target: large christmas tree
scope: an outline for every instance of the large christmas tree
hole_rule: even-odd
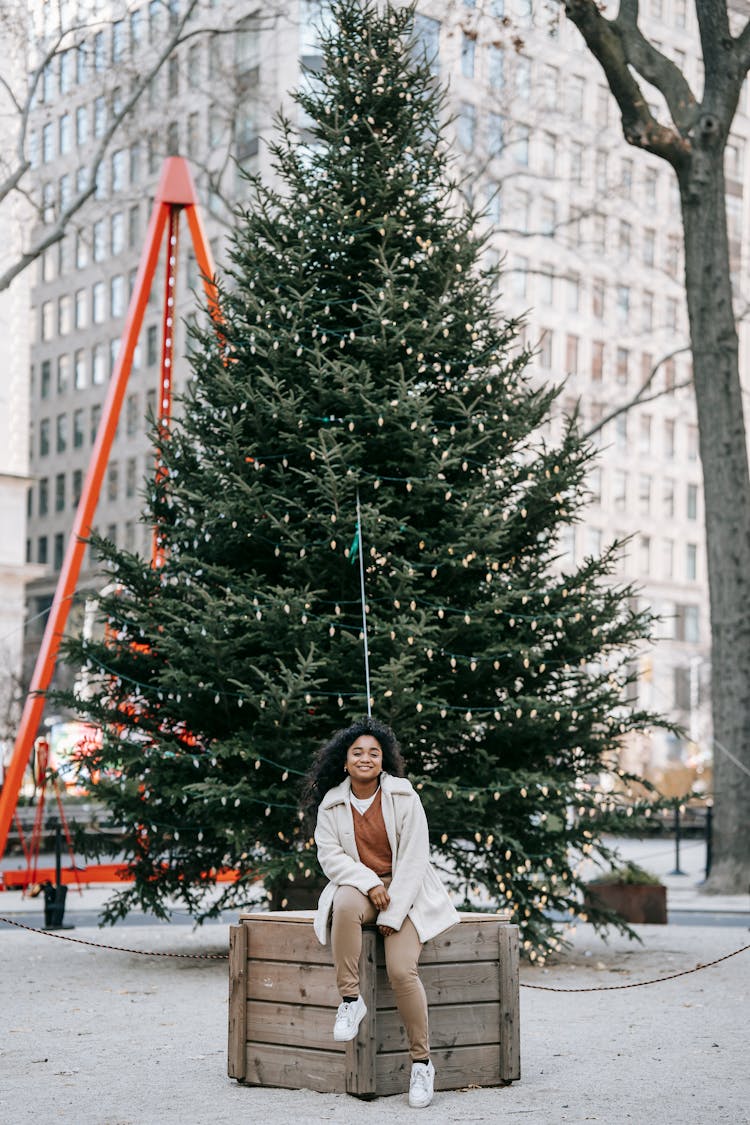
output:
[[[282,191],[255,184],[249,209],[237,218],[230,269],[221,283],[222,333],[195,331],[192,386],[169,438],[158,442],[164,472],[152,489],[144,519],[157,523],[167,555],[160,570],[104,541],[99,545],[119,587],[100,602],[109,629],[102,642],[79,642],[76,652],[93,677],[76,706],[104,729],[104,744],[86,763],[125,837],[135,882],[109,903],[110,920],[137,903],[160,912],[174,895],[199,918],[247,898],[249,883],[260,877],[278,893],[317,869],[308,829],[297,814],[300,783],[318,743],[366,709],[355,496],[361,499],[374,714],[393,725],[427,810],[435,852],[447,876],[468,899],[511,907],[533,955],[555,945],[561,917],[579,911],[578,859],[602,846],[601,834],[622,823],[623,779],[603,801],[597,781],[615,766],[618,743],[653,719],[623,706],[626,657],[648,626],[611,582],[612,553],[563,574],[559,564],[559,533],[578,518],[591,454],[570,424],[553,448],[540,436],[556,392],[530,384],[515,322],[499,318],[493,275],[482,268],[483,241],[474,215],[460,208],[440,124],[444,100],[412,35],[413,12],[352,0],[341,0],[323,42],[324,67],[296,97],[306,119],[304,140],[283,122],[274,149]],[[239,869],[242,878],[217,897],[209,877],[220,867]]]

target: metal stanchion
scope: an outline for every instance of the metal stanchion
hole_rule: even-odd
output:
[[[675,802],[674,809],[675,823],[674,821],[675,841],[675,867],[668,875],[679,876],[687,874],[680,867],[681,822],[680,817],[681,807],[679,802]]]
[[[713,823],[713,804],[710,800],[706,806],[705,831],[705,843],[706,847],[705,856],[705,880],[709,879],[712,863],[712,845]]]
[[[64,915],[67,892],[67,888],[62,882],[61,864],[62,850],[62,829],[59,819],[56,825],[55,844],[55,886],[48,882],[43,885],[45,929],[52,930],[72,929],[74,926],[64,924]]]

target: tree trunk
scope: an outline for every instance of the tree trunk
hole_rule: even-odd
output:
[[[706,545],[711,618],[713,751],[715,807],[714,863],[707,890],[734,894],[747,891],[750,868],[750,481],[739,369],[738,339],[733,316],[723,168],[723,146],[716,134],[715,119],[706,114],[695,134],[693,157],[679,175],[685,238],[686,291],[693,355],[694,379],[704,484]]]

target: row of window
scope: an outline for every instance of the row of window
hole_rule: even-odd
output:
[[[698,582],[698,544],[690,542],[680,545],[667,538],[657,541],[648,535],[642,534],[623,544],[618,564],[619,573],[624,577],[650,578],[656,580]],[[564,555],[572,561],[576,559],[576,552],[582,555],[598,557],[602,552],[606,536],[610,538],[611,534],[593,526],[587,526],[583,528],[567,527],[561,535],[561,547]],[[677,567],[676,558],[679,548],[683,551],[681,567]],[[695,636],[681,636],[673,639],[699,639]],[[625,532],[617,534],[616,538],[625,539]]]
[[[77,468],[70,473],[57,473],[54,478],[44,477],[40,478],[35,488],[29,488],[27,495],[27,513],[29,518],[42,518],[48,515],[53,508],[55,512],[63,512],[69,507],[75,508],[80,500],[83,483],[83,470]],[[104,494],[107,501],[114,503],[120,499],[121,493],[126,499],[135,498],[139,482],[137,457],[129,457],[124,463],[124,471],[121,483],[120,462],[114,461],[108,463]],[[147,454],[146,459],[147,465],[151,460]],[[34,511],[36,496],[36,514]]]
[[[64,413],[57,415],[55,419],[43,418],[38,423],[39,444],[38,457],[43,458],[51,454],[54,440],[54,451],[58,454],[65,453],[69,448],[78,449],[84,448],[88,441],[92,446],[95,440],[101,418],[101,404],[97,403],[88,408],[76,408],[71,415]],[[152,388],[146,392],[145,403],[145,410],[142,410],[139,396],[135,393],[129,396],[126,403],[125,423],[127,437],[133,437],[143,431],[145,417],[156,416],[156,390]],[[33,440],[30,456],[34,457]]]
[[[604,501],[603,474],[601,468],[596,468],[589,473],[587,481],[592,504],[605,507],[616,512],[637,512],[641,515],[657,515],[661,518],[669,520],[685,518],[688,522],[698,522],[699,486],[694,483],[678,482],[671,478],[661,478],[660,503],[658,512],[655,502],[655,480],[650,474],[640,473],[632,477],[626,470],[613,470],[610,479],[609,496]],[[640,450],[647,453],[651,451],[649,426],[646,430],[647,442]],[[636,505],[632,495],[634,482],[636,486]],[[644,415],[642,419],[650,423],[651,419]],[[676,499],[682,491],[682,501]]]
[[[26,562],[31,563],[36,562],[42,565],[51,565],[55,571],[60,571],[63,562],[66,540],[65,533],[56,533],[51,536],[43,535],[36,538],[36,556],[34,550],[34,541],[30,538],[26,540]],[[106,526],[106,537],[129,551],[140,550],[145,556],[151,553],[152,529],[133,520],[128,520],[123,524],[121,537],[117,523]],[[95,561],[92,557],[91,549],[87,548],[85,567],[93,565]]]
[[[39,367],[39,399],[44,400],[51,399],[53,392],[63,396],[71,388],[83,391],[89,384],[102,385],[112,372],[119,352],[120,338],[111,338],[108,348],[104,343],[97,343],[90,349],[77,349],[72,355],[67,353],[61,355],[54,361],[50,359],[42,361]],[[158,330],[156,326],[149,326],[146,331],[146,362],[148,366],[156,365],[158,358]],[[133,368],[137,370],[142,366],[142,351],[140,343],[136,348],[133,359]],[[32,366],[31,381],[32,397],[36,392],[35,370]]]

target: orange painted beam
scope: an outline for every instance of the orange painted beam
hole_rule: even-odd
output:
[[[85,540],[90,533],[123,402],[166,226],[176,208],[185,208],[212,315],[218,319],[218,301],[210,249],[197,208],[198,201],[187,161],[177,156],[165,161],[128,310],[120,348],[110,382],[89,466],[23,711],[13,750],[0,795],[0,858],[4,855],[9,831],[26,769],[44,708],[45,694],[50,685],[86,548]]]
[[[93,864],[74,868],[64,867],[61,871],[61,880],[64,885],[79,884],[133,882],[134,878],[129,868],[121,864]],[[37,869],[33,881],[28,870],[6,871],[0,873],[0,890],[23,889],[34,883],[55,883],[56,876],[55,867]],[[217,871],[203,873],[202,878],[207,882],[228,883],[237,881],[240,877],[239,872],[233,869],[221,869]]]

